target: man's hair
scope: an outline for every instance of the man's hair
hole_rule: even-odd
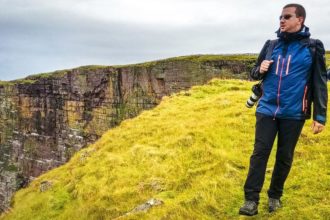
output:
[[[286,8],[290,7],[294,7],[296,8],[295,15],[296,13],[296,17],[303,17],[303,20],[302,24],[303,26],[306,18],[306,13],[305,9],[302,5],[293,3],[294,4],[288,4],[283,7],[283,9]]]

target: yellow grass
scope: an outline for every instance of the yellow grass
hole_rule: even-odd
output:
[[[255,109],[247,109],[244,105],[250,94],[251,82],[235,80],[213,80],[207,85],[195,87],[188,91],[164,98],[159,106],[143,113],[136,118],[122,122],[120,126],[105,133],[99,141],[76,154],[68,163],[41,176],[31,183],[29,187],[18,191],[14,198],[13,209],[0,219],[115,219],[239,219],[238,210],[243,201],[243,185],[248,170],[249,158],[253,149],[255,116]],[[330,217],[330,147],[330,128],[319,135],[312,135],[309,120],[305,126],[296,150],[293,167],[286,183],[284,195],[282,199],[284,207],[275,214],[268,214],[266,204],[267,200],[266,193],[274,161],[274,150],[269,161],[265,184],[262,192],[258,216],[251,219],[325,219]],[[164,204],[153,207],[146,212],[137,212],[129,215],[125,214],[151,198],[161,199]],[[50,181],[52,186],[44,192],[40,192],[41,181]]]

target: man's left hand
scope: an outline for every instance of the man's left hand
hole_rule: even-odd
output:
[[[313,121],[312,125],[311,129],[312,128],[314,134],[317,134],[323,131],[325,126],[322,124],[316,121]]]

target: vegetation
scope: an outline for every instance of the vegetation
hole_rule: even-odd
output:
[[[326,51],[326,63],[328,68],[330,68],[330,51]]]
[[[101,69],[107,68],[110,66],[98,65],[86,65],[88,66],[83,66],[76,68],[78,69],[90,71],[93,71]]]
[[[0,86],[11,86],[15,85],[15,82],[11,81],[0,81]]]
[[[164,97],[160,105],[151,110],[145,111],[136,118],[124,121],[117,127],[108,131],[94,144],[79,152],[66,164],[39,177],[26,188],[17,192],[13,201],[13,209],[0,219],[117,219],[238,219],[238,209],[243,201],[243,185],[248,170],[249,158],[253,147],[255,118],[253,109],[247,109],[244,105],[251,92],[252,82],[236,80],[213,80],[207,85],[194,87],[190,90],[168,97]],[[296,149],[294,164],[286,185],[283,200],[284,207],[274,214],[268,214],[266,204],[266,192],[269,182],[274,161],[274,149],[269,161],[265,186],[261,194],[260,214],[252,219],[327,219],[330,215],[330,164],[330,128],[318,135],[313,135],[310,128],[311,121],[307,121]],[[163,201],[162,205],[153,207],[146,212],[136,212],[129,215],[124,215],[151,198],[155,198]]]
[[[25,78],[27,79],[31,79],[36,80],[41,79],[54,77],[54,78],[58,77],[62,77],[66,75],[69,71],[72,71],[68,69],[64,69],[66,70],[59,70],[52,72],[42,73],[30,75]]]
[[[257,57],[257,54],[230,54],[224,55],[226,54],[221,54],[219,55],[193,55],[183,56],[173,57],[165,59],[147,62],[135,64],[119,65],[117,65],[113,66],[118,68],[123,67],[128,67],[132,66],[141,67],[150,67],[155,65],[161,63],[176,61],[187,61],[199,63],[206,62],[221,60],[232,61],[239,61],[251,63],[251,62],[254,63]]]

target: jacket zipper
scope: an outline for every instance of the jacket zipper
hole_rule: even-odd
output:
[[[280,105],[280,92],[282,77],[284,65],[285,59],[284,57],[282,60],[281,70],[280,73],[280,77],[278,85],[278,89],[277,100],[277,108],[274,114],[274,116],[273,120],[275,120],[277,112],[279,111]]]

